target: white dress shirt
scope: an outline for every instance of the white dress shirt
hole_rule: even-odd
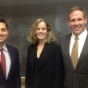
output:
[[[4,45],[2,48],[3,48],[3,52],[5,57],[6,63],[6,79],[8,76],[11,64],[11,59],[7,48],[5,44]],[[1,55],[1,51],[0,53]]]
[[[78,41],[78,60],[79,58],[81,53],[86,39],[87,35],[87,30],[86,29],[77,37],[79,38]],[[71,37],[69,50],[70,55],[71,57],[72,48],[75,41],[75,36],[72,32],[72,36]]]

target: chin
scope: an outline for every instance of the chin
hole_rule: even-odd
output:
[[[39,39],[40,41],[45,39]]]
[[[42,37],[38,38],[40,40],[46,39]]]
[[[0,43],[4,41],[0,40]]]

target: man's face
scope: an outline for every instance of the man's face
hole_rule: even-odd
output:
[[[85,29],[85,25],[87,21],[87,18],[85,18],[83,12],[79,10],[75,10],[77,11],[74,11],[69,14],[69,18],[68,23],[72,30],[75,36],[76,35],[77,36],[81,34]]]
[[[1,22],[0,23],[0,44],[4,44],[6,39],[7,39],[9,33],[7,28],[6,27],[5,23]]]

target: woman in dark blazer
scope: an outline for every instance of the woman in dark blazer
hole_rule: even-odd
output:
[[[48,23],[45,19],[40,19],[42,18],[38,19],[37,19],[32,26],[32,27],[29,34],[28,39],[31,44],[28,48],[27,55],[27,59],[26,72],[25,87],[28,88],[61,88],[63,80],[62,76],[63,72],[62,56],[60,46],[56,44],[56,39],[49,24]]]

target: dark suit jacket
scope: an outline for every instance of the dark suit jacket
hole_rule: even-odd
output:
[[[28,49],[27,59],[26,74],[26,81],[25,79],[26,83],[26,88],[61,88],[62,78],[62,56],[60,46],[56,45],[58,44],[50,43],[46,43],[40,57],[40,69],[39,82],[39,86],[37,87],[35,87],[35,81],[34,83],[35,77],[34,62],[35,59],[37,54],[36,55],[37,51],[37,44],[30,45]]]
[[[11,61],[11,65],[9,73],[7,79],[6,79],[1,66],[0,64],[0,88],[21,88],[20,85],[20,69],[19,65],[20,67],[19,61],[19,57],[18,50],[15,48],[11,46],[7,45],[6,45],[9,53],[10,55]]]
[[[74,71],[71,59],[69,52],[69,48],[71,36],[71,34],[70,34],[68,35],[67,35],[60,39],[60,43],[62,50],[63,57],[64,61],[65,69],[65,85],[66,87],[64,88],[88,88],[88,34],[87,37],[84,44],[81,54],[79,58],[78,63]]]

